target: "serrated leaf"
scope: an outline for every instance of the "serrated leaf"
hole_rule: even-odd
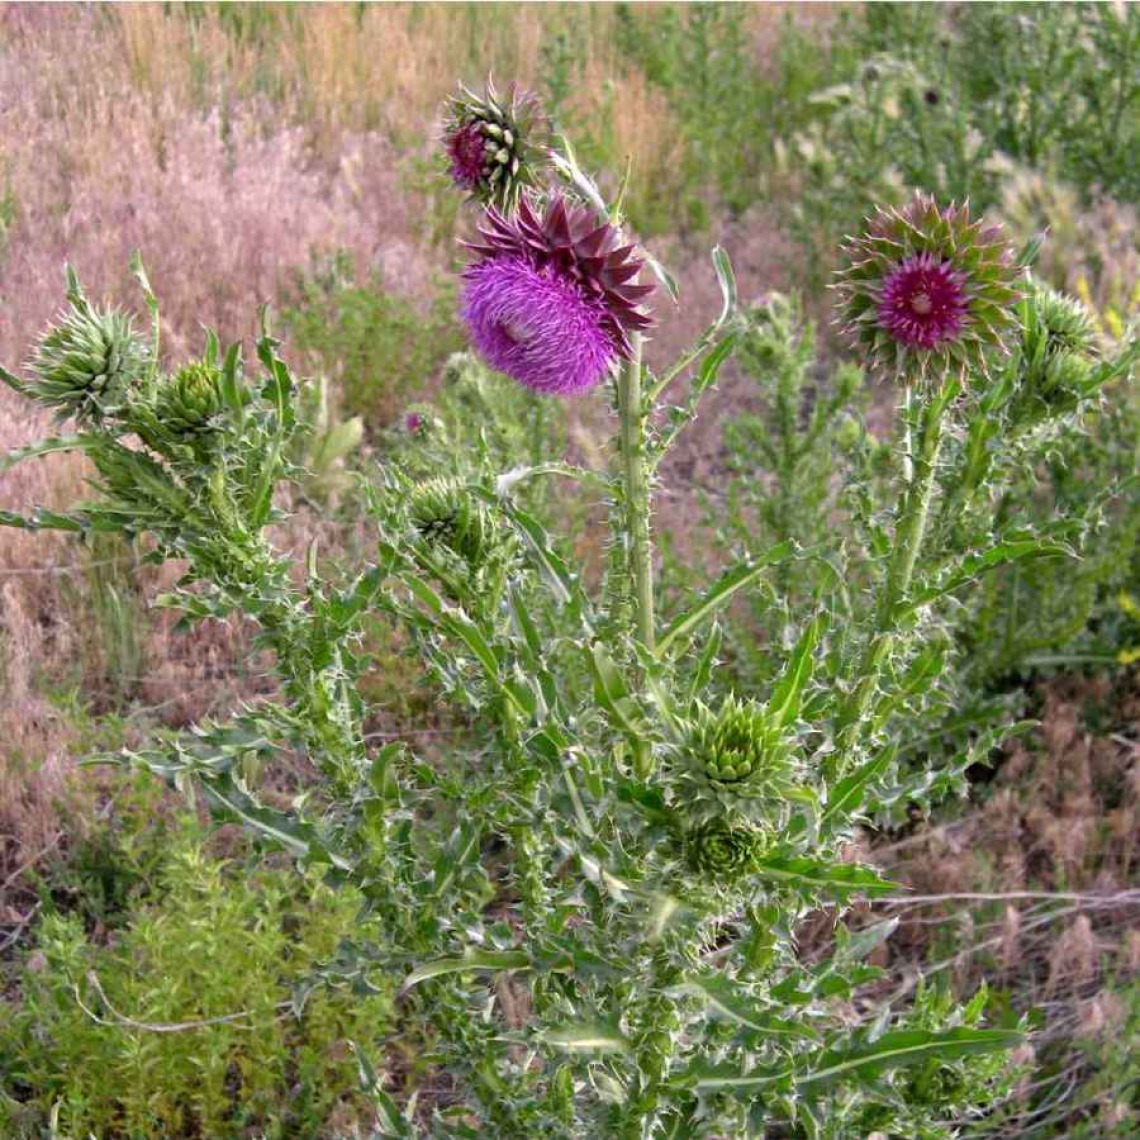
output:
[[[661,636],[656,649],[656,654],[659,658],[664,656],[672,644],[679,639],[690,635],[697,626],[730,600],[737,592],[751,583],[765,570],[791,556],[795,549],[795,544],[789,540],[770,548],[756,562],[745,561],[732,566],[720,576],[699,601],[674,619]]]
[[[864,764],[838,782],[832,791],[826,808],[821,818],[821,826],[844,821],[860,808],[866,789],[891,765],[898,748],[893,746],[881,751]]]
[[[712,253],[712,258],[723,300],[722,311],[718,320],[718,324],[723,325],[735,314],[737,306],[737,288],[734,274],[728,254],[722,247],[716,246]]]
[[[826,624],[826,615],[820,615],[809,624],[800,636],[772,693],[768,703],[768,710],[777,726],[783,728],[795,723],[799,716],[802,694],[811,677],[814,667],[814,653]]]
[[[789,884],[793,887],[811,892],[822,892],[842,898],[859,893],[871,895],[888,894],[900,889],[899,885],[884,879],[873,869],[856,865],[824,861],[803,856],[769,856],[756,863],[755,872],[759,877]]]
[[[531,965],[530,957],[523,951],[494,951],[478,949],[470,949],[462,956],[436,959],[414,968],[405,978],[400,992],[404,993],[426,980],[459,973],[480,972],[499,972],[529,969]]]
[[[1021,1042],[1023,1035],[1017,1031],[998,1029],[974,1029],[961,1027],[945,1031],[899,1030],[885,1034],[872,1043],[829,1050],[821,1055],[812,1072],[797,1079],[798,1087],[825,1088],[845,1080],[873,1077],[889,1069],[922,1062],[930,1058],[950,1060],[969,1055],[1012,1049]]]
[[[732,1022],[747,1030],[762,1035],[817,1039],[819,1034],[805,1023],[789,1021],[757,1006],[755,998],[743,992],[728,979],[709,975],[693,975],[675,989],[699,995],[706,1001],[709,1011],[715,1016]]]
[[[596,1022],[568,1025],[547,1031],[542,1035],[545,1042],[554,1047],[571,1053],[626,1053],[630,1051],[630,1041],[617,1027],[605,1023]]]

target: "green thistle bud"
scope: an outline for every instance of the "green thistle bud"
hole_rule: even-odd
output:
[[[758,860],[767,848],[767,840],[764,832],[745,824],[730,824],[721,819],[716,819],[691,829],[684,837],[686,861],[695,872],[716,882],[731,883],[753,870]]]
[[[489,509],[457,481],[447,479],[435,479],[416,486],[409,496],[408,515],[413,528],[421,540],[429,547],[445,549],[465,560],[473,568],[478,568],[487,562],[497,545],[497,532]]]
[[[489,79],[484,96],[479,96],[464,87],[448,101],[444,130],[444,142],[452,180],[482,203],[494,205],[507,214],[515,209],[523,186],[536,186],[536,174],[544,161],[544,143],[547,126],[536,98],[512,84],[503,98]]]
[[[992,356],[1006,352],[1006,341],[1014,323],[1014,308],[1019,296],[1016,260],[997,227],[983,228],[982,221],[971,221],[967,206],[940,208],[932,198],[920,193],[903,209],[878,210],[861,237],[848,240],[842,248],[848,263],[835,284],[840,300],[840,322],[853,344],[864,352],[870,365],[882,374],[906,384],[951,373],[987,377]]]
[[[173,436],[187,439],[208,434],[218,429],[217,418],[224,408],[221,371],[205,362],[195,361],[184,366],[172,377],[166,380],[158,390],[155,410],[159,425]]]
[[[1024,317],[1018,360],[1018,388],[1011,414],[1015,421],[1033,421],[1075,410],[1087,393],[1086,384],[1097,362],[1097,346],[1094,319],[1079,301],[1032,281],[1023,307]]]
[[[100,310],[89,303],[73,270],[69,267],[67,271],[69,306],[42,337],[29,366],[34,378],[23,386],[24,392],[40,404],[56,409],[61,419],[74,417],[79,424],[98,423],[122,409],[129,387],[142,375],[147,359],[147,347],[134,337],[131,316],[116,310]]]

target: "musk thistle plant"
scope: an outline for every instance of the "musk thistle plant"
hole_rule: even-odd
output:
[[[607,471],[581,468],[557,454],[501,470],[478,422],[465,449],[439,446],[440,432],[404,441],[412,462],[356,483],[376,540],[359,566],[337,567],[311,549],[302,572],[271,526],[300,501],[290,449],[297,430],[296,385],[274,339],[263,333],[248,371],[237,345],[222,353],[214,338],[201,362],[161,361],[126,405],[153,417],[153,433],[123,442],[124,424],[103,417],[104,393],[63,404],[89,430],[42,443],[38,451],[81,447],[98,470],[103,497],[65,512],[0,513],[3,525],[145,536],[153,557],[179,561],[186,573],[171,599],[191,621],[242,613],[270,652],[279,685],[226,720],[166,734],[108,760],[195,785],[215,813],[363,897],[384,938],[347,940],[311,981],[367,989],[378,971],[397,976],[452,1091],[430,1120],[403,1088],[368,1079],[381,1133],[396,1136],[740,1136],[807,1128],[820,1137],[861,1136],[860,1120],[893,1134],[940,1136],[1002,1095],[1002,1077],[986,1058],[1019,1040],[1017,1030],[981,1028],[980,1012],[921,1020],[893,1009],[866,1027],[849,1023],[864,986],[881,975],[861,959],[893,926],[847,926],[851,901],[894,894],[895,885],[850,858],[857,827],[885,804],[923,800],[933,779],[907,783],[896,762],[895,712],[909,709],[943,664],[924,642],[937,600],[996,565],[1045,550],[1023,536],[934,565],[925,536],[932,503],[948,499],[940,440],[962,410],[963,368],[985,389],[984,356],[1001,345],[1016,318],[1012,263],[990,232],[925,200],[875,221],[841,287],[865,362],[897,361],[908,387],[906,472],[885,507],[867,515],[870,610],[849,623],[831,620],[829,600],[790,618],[756,691],[727,696],[720,651],[729,600],[795,573],[806,552],[790,538],[734,557],[719,577],[682,598],[657,595],[651,509],[661,466],[743,333],[729,258],[714,251],[721,311],[672,365],[657,372],[642,360],[646,267],[671,286],[670,277],[624,235],[622,216],[564,146],[550,156],[549,183],[516,198],[510,107],[493,98],[459,103],[448,147],[457,168],[490,199],[464,280],[463,313],[485,359],[541,397],[612,386],[613,462]],[[459,730],[442,753],[418,753],[419,734],[378,744],[362,646],[392,627]],[[575,537],[557,534],[567,506],[521,490],[549,478],[581,487],[613,569],[599,589],[577,563]],[[897,1067],[933,1061],[961,1066],[953,1104],[901,1105]],[[314,782],[289,804],[259,776],[285,753],[306,759]],[[802,956],[791,932],[824,906],[837,914],[835,952]],[[465,359],[454,381],[490,389],[501,381]],[[14,389],[39,400],[38,382],[0,374]],[[680,388],[685,402],[659,416],[661,397]]]
[[[1019,295],[1015,260],[998,227],[988,227],[980,220],[971,220],[967,206],[940,207],[930,196],[919,193],[903,209],[879,209],[869,220],[864,235],[848,239],[843,248],[846,265],[835,286],[841,298],[840,323],[853,345],[881,375],[909,384],[950,374],[987,377],[992,356],[1004,353],[1015,321],[1014,307]]]

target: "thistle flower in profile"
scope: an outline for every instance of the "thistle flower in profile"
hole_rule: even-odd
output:
[[[648,328],[652,322],[640,303],[654,288],[636,283],[643,262],[634,255],[634,246],[621,244],[618,230],[587,206],[570,203],[556,195],[543,205],[533,198],[523,198],[515,215],[509,218],[490,206],[479,229],[479,241],[467,246],[479,258],[466,268],[462,311],[475,345],[491,366],[539,393],[568,395],[589,389],[605,377],[617,361],[631,356],[630,334]]]
[[[930,196],[920,193],[903,209],[878,210],[863,236],[846,240],[843,250],[848,263],[835,284],[840,297],[840,321],[853,343],[865,352],[873,369],[908,383],[949,372],[987,375],[991,354],[1006,351],[1005,341],[1014,321],[1014,307],[1019,296],[1013,252],[1001,238],[1000,229],[970,219],[968,206],[940,208]]]
[[[535,185],[535,172],[543,163],[542,142],[546,133],[546,124],[535,95],[520,91],[513,82],[502,97],[489,78],[484,95],[478,96],[462,85],[458,94],[450,98],[447,105],[443,140],[451,177],[455,184],[485,204],[493,204],[505,212],[514,211],[523,187]]]
[[[722,819],[716,819],[689,830],[684,837],[685,854],[692,871],[716,883],[730,883],[739,879],[755,868],[756,863],[767,848],[767,838],[764,832],[750,825],[730,823]]]
[[[43,335],[29,365],[33,377],[22,385],[23,392],[41,405],[56,409],[60,419],[74,417],[78,424],[97,423],[121,410],[130,387],[143,373],[148,355],[146,346],[134,335],[132,316],[117,310],[98,309],[88,301],[74,271],[67,267],[68,307]]]

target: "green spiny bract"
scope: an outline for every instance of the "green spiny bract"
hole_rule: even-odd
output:
[[[503,98],[489,79],[483,96],[476,95],[464,86],[448,101],[444,131],[444,140],[453,180],[480,202],[494,205],[505,212],[513,212],[523,186],[536,186],[536,172],[543,162],[542,136],[546,133],[546,123],[535,97],[511,84]]]
[[[494,522],[489,509],[457,481],[443,478],[428,481],[413,488],[408,497],[408,518],[421,543],[431,549],[443,548],[463,559],[473,569],[478,569],[487,563],[495,548],[497,536]]]
[[[683,764],[680,776],[684,787],[680,793],[683,810],[692,818],[709,818],[726,808],[764,816],[780,811],[788,795],[794,790],[796,770],[792,741],[776,723],[765,707],[753,701],[742,702],[729,695],[716,713],[698,701],[694,724],[683,747]]]
[[[1037,282],[1031,282],[1024,304],[1024,317],[1018,356],[1017,388],[1011,413],[1015,422],[1033,421],[1074,411],[1090,393],[1088,383],[1098,360],[1095,326],[1091,314],[1079,301]]]
[[[941,208],[933,198],[919,192],[904,209],[879,209],[868,221],[863,236],[848,239],[843,249],[847,264],[834,285],[840,297],[841,325],[854,345],[866,352],[871,366],[885,376],[909,384],[953,373],[986,377],[992,356],[1005,353],[1015,318],[1015,304],[1019,296],[1015,260],[999,229],[971,219],[967,206]]]
[[[158,388],[155,408],[161,427],[174,436],[186,440],[218,431],[218,418],[224,407],[221,370],[204,361],[192,361],[181,368]]]
[[[748,824],[728,822],[722,819],[715,819],[691,829],[684,835],[684,846],[687,863],[696,874],[715,883],[730,883],[751,872],[769,844],[766,833]]]
[[[43,335],[29,364],[33,378],[24,383],[23,390],[36,402],[56,410],[61,420],[73,417],[81,425],[100,422],[120,411],[132,385],[142,376],[148,354],[145,344],[134,335],[132,316],[117,310],[96,308],[89,303],[73,270],[68,267],[68,307]]]

